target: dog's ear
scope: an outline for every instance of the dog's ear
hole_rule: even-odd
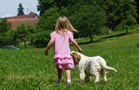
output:
[[[75,52],[74,52],[72,53],[71,54],[71,55],[73,58],[75,64],[78,64],[81,58],[81,56]]]

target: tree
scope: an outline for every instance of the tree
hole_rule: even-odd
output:
[[[7,45],[17,45],[18,43],[18,42],[16,38],[16,31],[12,29],[10,29],[10,30],[0,35],[0,46]]]
[[[1,20],[0,18],[0,33],[2,33],[2,34],[8,31],[8,29],[9,31],[11,27],[11,23],[6,21],[8,20],[6,18],[2,18]]]
[[[28,25],[27,28],[27,36],[29,40],[30,38],[31,44],[33,41],[33,36],[35,32],[34,27],[32,25]]]
[[[139,25],[139,0],[135,0],[136,2],[137,10],[138,16],[137,21]]]
[[[136,17],[137,19],[137,12],[135,4],[135,1],[133,0],[134,1],[128,0],[129,1],[125,0],[121,0],[120,2],[120,6],[123,7],[121,11],[124,11],[120,13],[121,15],[121,23],[119,25],[126,29],[126,33],[128,33],[128,26],[134,25],[137,24]]]
[[[18,45],[19,43],[17,40],[17,34],[15,33],[17,33],[14,29],[10,29],[9,31],[5,33],[5,38],[4,36],[5,39],[4,44],[7,45]]]
[[[47,10],[52,7],[54,0],[38,0],[38,2],[39,2],[37,7],[38,11],[40,11],[41,16],[43,13],[44,15],[45,10]]]
[[[39,32],[35,33],[35,39],[34,44],[35,46],[40,48],[41,47],[46,47],[46,46],[50,39],[50,35],[51,31],[41,31],[43,32]]]
[[[26,45],[27,33],[26,27],[24,23],[20,24],[22,25],[16,27],[17,33],[17,37],[20,41],[24,41],[24,46],[26,49]]]
[[[102,7],[104,6],[100,6],[98,2],[97,4],[97,1],[93,0],[94,1],[84,2],[83,2],[77,6],[79,7],[75,9],[77,9],[74,15],[71,15],[70,19],[74,26],[77,26],[75,27],[79,30],[80,34],[79,36],[82,37],[88,37],[89,35],[90,39],[90,42],[93,42],[93,36],[99,34],[100,32],[100,28],[101,30],[104,25],[105,25],[106,21],[106,15],[104,9]]]
[[[58,7],[60,12],[62,8],[65,7],[66,8],[73,5],[73,4],[77,2],[78,1],[70,0],[38,0],[39,4],[38,2],[39,5],[37,7],[38,11],[40,11],[40,15],[43,15],[45,11],[53,7]]]
[[[17,16],[24,15],[24,10],[23,12],[24,9],[21,3],[19,5],[18,12]]]
[[[13,35],[9,36],[11,37],[7,36],[9,31],[11,27],[11,23],[6,21],[8,20],[5,18],[1,18],[0,21],[0,46],[6,45],[9,44],[9,40],[11,42],[9,38],[14,38],[11,36]]]
[[[49,30],[53,31],[55,28],[56,21],[57,19],[60,15],[60,14],[57,10],[59,9],[56,7],[52,7],[54,8],[51,8],[45,11],[45,13],[40,17],[38,18],[40,19],[38,23],[37,28],[39,32],[42,31],[49,31]]]
[[[127,27],[132,25],[136,24],[137,12],[135,4],[135,1],[133,0],[106,0],[105,9],[108,16],[108,24],[107,22],[109,29],[110,27],[113,31],[116,27],[121,27],[121,28],[125,27],[126,28],[126,32],[128,32],[127,29]]]

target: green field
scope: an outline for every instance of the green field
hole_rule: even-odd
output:
[[[106,61],[108,66],[110,66],[118,70],[118,72],[111,72],[107,74],[108,83],[103,83],[103,79],[100,75],[100,82],[95,84],[94,81],[95,77],[93,75],[92,77],[92,81],[90,82],[84,82],[84,83],[79,81],[79,73],[75,65],[75,70],[71,70],[72,85],[68,85],[66,82],[66,78],[65,71],[63,71],[63,82],[61,83],[57,83],[55,82],[57,78],[57,72],[54,64],[53,57],[53,49],[51,48],[48,56],[44,56],[44,48],[39,49],[37,48],[30,49],[29,47],[28,49],[10,50],[0,49],[0,89],[7,90],[33,90],[31,89],[40,90],[47,90],[52,89],[65,90],[69,89],[70,90],[75,90],[77,89],[82,90],[86,89],[87,90],[139,90],[139,33],[135,33],[137,34],[130,34],[126,35],[122,34],[117,34],[117,36],[113,35],[109,35],[96,37],[94,39],[95,43],[89,43],[89,39],[78,40],[77,42],[79,43],[83,51],[82,53],[88,56],[94,56],[98,55],[103,57]],[[77,51],[72,45],[71,46],[71,50]]]

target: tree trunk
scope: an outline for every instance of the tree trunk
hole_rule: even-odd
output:
[[[126,34],[128,34],[128,28],[126,26]]]
[[[33,42],[33,38],[31,38],[31,45]]]
[[[26,49],[26,40],[24,40],[24,46]]]
[[[90,36],[90,42],[93,42],[93,39],[91,35]]]

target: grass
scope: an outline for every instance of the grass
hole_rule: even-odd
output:
[[[139,46],[138,48],[139,40],[139,35],[138,33],[134,34],[130,34],[117,37],[103,38],[109,36],[100,36],[94,40],[98,42],[91,43],[87,43],[89,39],[78,40],[78,42],[83,50],[83,52],[82,53],[88,56],[94,56],[98,55],[104,57],[107,63],[107,65],[115,68],[119,71],[117,73],[113,72],[107,73],[108,83],[104,83],[102,78],[100,75],[100,82],[95,84],[94,83],[95,76],[92,76],[92,81],[90,82],[85,82],[83,83],[79,81],[79,73],[75,65],[75,70],[71,70],[72,85],[67,85],[66,82],[66,77],[64,69],[63,71],[63,82],[59,84],[55,82],[57,78],[57,72],[54,64],[53,57],[53,49],[51,48],[49,52],[49,56],[45,56],[44,53],[44,48],[40,49],[35,48],[33,49],[29,49],[12,50],[8,50],[0,49],[0,89],[9,90],[13,90],[17,89],[24,90],[22,89],[29,90],[33,90],[31,89],[39,90],[37,89],[46,90],[52,89],[63,90],[68,90],[66,89],[74,90],[78,89],[83,90],[83,89],[92,90],[139,90],[139,81],[138,77],[139,73],[138,71],[139,69],[138,64],[139,66]],[[78,51],[72,46],[71,46],[71,50]],[[109,35],[112,36],[114,35]]]

